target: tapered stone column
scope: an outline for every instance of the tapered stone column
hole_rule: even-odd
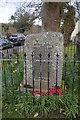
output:
[[[44,31],[58,31],[59,21],[60,12],[59,3],[57,2],[45,2],[44,4],[43,2],[42,11],[42,26]]]

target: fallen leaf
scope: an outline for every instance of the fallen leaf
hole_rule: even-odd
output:
[[[38,116],[38,113],[37,113],[33,116],[36,117]]]

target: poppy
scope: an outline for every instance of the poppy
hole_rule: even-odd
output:
[[[40,95],[40,90],[36,90],[35,89],[34,94],[36,94]],[[44,91],[41,91],[41,96],[45,96],[45,95]],[[32,91],[32,95],[33,97],[33,93]]]
[[[56,94],[56,88],[50,88],[49,91],[49,96],[54,95],[52,94]],[[60,96],[60,95],[63,96],[62,90],[59,88],[57,90],[57,95]],[[36,90],[35,89],[34,94],[38,94],[40,97],[40,90]],[[41,96],[46,96],[46,95],[43,90],[41,93]],[[32,95],[33,97],[33,93],[32,91]],[[48,95],[48,92],[47,93]]]

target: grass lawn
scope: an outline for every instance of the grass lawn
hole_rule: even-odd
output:
[[[19,87],[18,89],[19,84],[18,77],[17,66],[18,64],[15,59],[14,63],[13,60],[11,66],[12,64],[13,77],[14,93],[14,97],[13,97],[12,93],[12,88],[11,75],[10,64],[8,64],[5,60],[6,68],[6,75],[7,91],[8,101],[7,103],[6,96],[5,86],[4,77],[4,72],[2,72],[2,117],[5,118],[14,118],[15,115],[15,118],[19,118],[42,117],[47,117],[54,118],[58,116],[60,117],[71,118],[73,117],[76,118],[76,116],[78,113],[78,93],[77,89],[78,85],[78,63],[75,63],[75,69],[74,86],[73,99],[72,96],[72,85],[73,75],[74,63],[72,62],[67,62],[66,65],[66,73],[65,94],[65,100],[63,96],[57,96],[57,98],[56,100],[54,95],[51,95],[48,102],[47,96],[43,97],[42,98],[42,105],[40,105],[40,97],[36,96],[35,97],[35,104],[33,107],[33,96],[31,95],[31,91],[28,90],[27,98],[27,102],[26,100],[26,96],[25,92],[23,92],[19,93]],[[24,63],[21,61],[19,61],[20,79],[20,84],[22,80],[23,82],[24,68]],[[62,84],[60,89],[64,92],[64,88],[65,70],[65,63],[63,63],[63,69]],[[72,57],[73,55],[74,48],[72,45]],[[70,52],[71,52],[69,48],[69,59],[70,57]],[[66,47],[66,51],[68,48],[69,47]],[[15,56],[12,57],[15,58]],[[23,55],[22,56],[23,58]],[[73,57],[72,58],[73,60]]]
[[[63,58],[65,61],[65,54],[67,54],[67,59],[69,60],[73,60],[74,58],[74,51],[76,54],[76,46],[73,45],[75,44],[69,44],[68,46],[64,47],[64,53]]]

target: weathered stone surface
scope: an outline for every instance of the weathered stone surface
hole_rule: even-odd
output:
[[[45,32],[52,31],[56,31],[56,32],[60,30],[58,30],[60,19],[60,7],[58,2],[44,2],[42,6],[42,23],[43,29]]]
[[[56,80],[56,58],[57,60],[56,55],[58,51],[59,56],[59,60],[63,60],[63,37],[61,33],[55,32],[45,32],[43,33],[42,33],[34,35],[34,34],[26,36],[25,46],[24,47],[24,52],[25,50],[27,57],[26,55],[27,63],[27,84],[31,85],[32,86],[33,86],[32,73],[32,59],[31,55],[33,51],[34,53],[34,77],[35,85],[35,89],[39,89],[40,87],[40,60],[39,62],[40,58],[39,55],[41,52],[42,56],[42,61],[43,59],[42,64],[42,88],[43,90],[47,90],[48,72],[48,61],[44,61],[44,60],[48,60],[48,54],[50,51],[50,65],[49,63],[50,69],[50,75],[49,79],[50,87],[51,87],[55,86]],[[58,66],[58,81],[57,83],[59,87],[61,85],[62,73],[62,66],[64,64],[60,61],[59,61]],[[25,83],[25,74],[24,75],[24,85]],[[25,73],[25,69],[24,72]]]

